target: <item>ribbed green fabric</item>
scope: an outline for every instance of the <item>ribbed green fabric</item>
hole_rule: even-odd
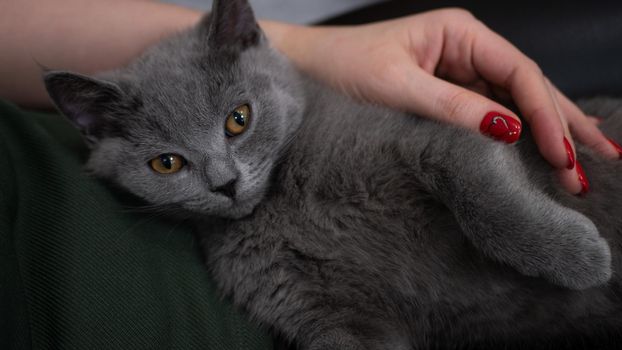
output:
[[[62,117],[50,114],[23,112],[11,105],[0,101],[0,349],[268,349],[272,347],[269,337],[248,322],[228,304],[220,300],[202,262],[197,243],[188,227],[133,210],[130,200],[85,175],[81,166],[85,153],[80,137]]]

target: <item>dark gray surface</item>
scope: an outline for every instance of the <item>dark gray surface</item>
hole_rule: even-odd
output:
[[[380,2],[383,0],[250,0],[257,17],[263,19],[271,19],[294,23],[313,23],[328,18],[332,16],[341,14],[369,4]],[[161,0],[164,2],[173,3],[193,8],[204,10],[208,10],[211,8],[212,0]]]

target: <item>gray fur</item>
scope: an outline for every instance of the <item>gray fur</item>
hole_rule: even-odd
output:
[[[93,78],[55,71],[45,75],[47,89],[61,110],[82,130],[93,150],[87,167],[96,174],[158,206],[193,214],[204,246],[209,269],[222,292],[261,323],[304,349],[400,349],[467,346],[538,344],[622,327],[619,276],[611,271],[619,267],[622,218],[610,214],[622,211],[622,187],[612,174],[621,174],[622,164],[602,160],[580,148],[580,157],[592,181],[593,191],[582,199],[567,194],[554,182],[552,173],[529,140],[513,147],[495,142],[477,134],[379,107],[360,104],[304,77],[267,43],[245,1],[215,1],[215,18],[205,18],[198,27],[158,44],[128,67]],[[224,134],[225,115],[246,102],[254,112],[247,132],[229,139]],[[157,175],[148,166],[149,160],[163,153],[177,153],[188,159],[188,166],[175,175]],[[617,101],[602,103],[613,116],[602,125],[611,136],[622,140],[622,104]],[[236,194],[232,200],[213,189],[235,178]],[[581,321],[590,315],[590,325]]]

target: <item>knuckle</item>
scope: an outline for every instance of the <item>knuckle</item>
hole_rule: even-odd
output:
[[[448,95],[444,98],[440,98],[437,104],[437,113],[444,115],[452,119],[456,119],[465,114],[469,109],[469,91],[458,91],[452,93]]]
[[[372,77],[383,77],[383,79],[388,80],[399,82],[403,81],[405,74],[403,65],[390,64],[386,64],[383,62],[374,62],[370,68],[370,72]]]
[[[457,7],[453,8],[449,8],[444,10],[448,16],[450,16],[455,19],[461,19],[465,20],[466,19],[471,20],[475,19],[475,17],[469,10],[462,8]]]
[[[455,23],[459,23],[463,25],[474,22],[476,21],[476,17],[469,11],[463,8],[455,7],[445,8],[429,12],[429,14],[434,15],[437,20],[441,22]]]
[[[526,64],[529,69],[535,73],[539,75],[543,75],[542,69],[540,67],[533,59],[527,57],[526,60],[527,63]]]

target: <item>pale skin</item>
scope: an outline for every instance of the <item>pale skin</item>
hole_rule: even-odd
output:
[[[520,120],[516,114],[488,97],[492,95],[515,101],[524,119],[531,127],[541,153],[558,172],[562,185],[572,193],[580,193],[582,189],[576,168],[567,169],[568,155],[563,142],[564,136],[569,140],[574,154],[574,140],[581,142],[608,158],[618,159],[621,155],[597,127],[597,120],[584,114],[548,81],[534,62],[467,12],[459,9],[445,9],[367,25],[346,27],[310,27],[263,20],[259,23],[274,46],[290,58],[299,68],[357,98],[390,106],[478,131],[487,112],[495,111]],[[41,66],[90,74],[125,65],[151,45],[164,38],[196,24],[203,14],[193,10],[148,0],[66,0],[60,1],[4,0],[0,5],[0,96],[23,106],[34,108],[53,108],[40,79]]]

